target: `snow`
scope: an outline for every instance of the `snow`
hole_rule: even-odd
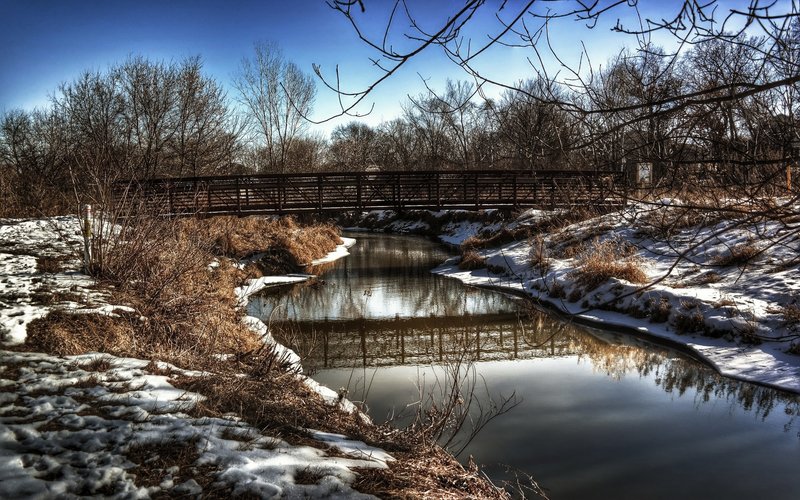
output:
[[[57,217],[37,220],[0,220],[0,342],[7,344],[20,344],[25,342],[27,327],[32,321],[45,316],[55,307],[69,309],[77,313],[95,313],[113,315],[118,311],[132,312],[131,307],[108,304],[109,292],[92,289],[94,283],[89,276],[75,271],[61,271],[54,273],[45,273],[37,271],[37,259],[42,258],[66,258],[65,267],[76,269],[81,267],[81,260],[76,256],[81,255],[83,243],[78,219],[74,217]],[[59,292],[81,300],[77,302],[69,299],[53,305],[44,305],[36,302],[36,292]]]
[[[349,255],[348,249],[356,244],[356,240],[352,238],[342,237],[341,236],[342,244],[338,245],[334,250],[327,255],[321,258],[313,260],[311,263],[312,266],[315,266],[333,262]]]
[[[343,436],[311,431],[320,442],[338,448],[347,458],[329,457],[320,449],[304,446],[293,446],[278,438],[265,436],[259,430],[233,418],[194,418],[186,415],[203,396],[172,387],[165,376],[148,374],[144,361],[97,354],[61,358],[42,354],[1,351],[4,368],[0,375],[3,403],[0,413],[0,498],[99,495],[129,498],[146,497],[161,494],[198,494],[203,490],[193,478],[175,484],[180,467],[164,470],[165,480],[156,486],[144,487],[136,484],[137,467],[127,458],[133,449],[162,446],[188,446],[197,453],[196,466],[212,465],[217,474],[211,488],[231,487],[232,495],[251,495],[321,498],[366,498],[348,486],[356,478],[351,469],[357,467],[385,467],[391,457],[383,451]],[[298,471],[313,470],[321,479],[318,484],[297,484],[294,479]],[[91,361],[100,357],[111,366],[103,372],[91,371]],[[171,371],[186,376],[195,376],[199,373],[169,367]],[[8,372],[14,366],[20,366],[17,380]]]
[[[310,274],[289,274],[287,275],[281,275],[265,276],[247,280],[244,285],[235,289],[235,293],[241,304],[245,305],[249,297],[271,287],[300,283],[317,277]],[[310,265],[314,266],[333,262],[349,255],[348,249],[356,244],[356,240],[352,238],[341,237],[342,243],[327,255],[311,262]]]
[[[306,429],[320,444],[320,448],[294,445],[248,425],[233,415],[222,418],[194,417],[190,413],[204,396],[173,387],[165,373],[194,377],[208,375],[202,371],[182,370],[169,364],[95,353],[66,357],[0,350],[0,498],[102,496],[118,498],[147,498],[153,496],[195,496],[203,494],[201,467],[209,466],[212,471],[210,488],[237,496],[305,498],[369,498],[351,488],[356,468],[385,468],[392,457],[386,452],[341,435]],[[36,220],[0,220],[0,339],[5,346],[24,342],[27,324],[59,307],[73,312],[111,314],[132,308],[108,304],[109,293],[94,289],[91,278],[76,271],[38,272],[36,258],[80,255],[82,244],[79,221],[74,216]],[[151,462],[162,448],[185,450],[191,458],[187,464],[174,464],[156,472],[164,476],[158,484],[144,486],[137,480],[142,471],[152,472],[157,462]],[[242,302],[264,288],[309,280],[311,275],[260,277],[235,291]],[[305,376],[297,375],[329,403],[367,419],[352,403]],[[262,320],[247,316],[243,320],[289,361],[299,364],[297,354],[275,342]],[[43,291],[68,293],[81,299],[45,305],[37,302],[36,294]],[[318,262],[330,262],[345,255],[356,240],[347,239],[333,253]],[[151,456],[140,468],[128,457],[136,452]],[[296,479],[299,473],[311,472],[315,484],[300,484]],[[72,256],[63,267],[67,269],[80,269],[80,260]],[[343,456],[330,457],[322,450],[332,446]]]
[[[433,272],[455,278],[469,285],[489,287],[531,297],[561,311],[608,328],[620,328],[682,344],[726,376],[800,393],[800,356],[787,352],[798,337],[798,326],[785,322],[782,313],[784,306],[797,305],[800,289],[796,257],[800,251],[800,238],[778,222],[741,220],[709,221],[688,225],[663,240],[644,231],[647,221],[666,215],[681,202],[674,199],[664,199],[650,205],[635,205],[624,210],[571,225],[555,233],[543,235],[547,264],[544,268],[531,265],[533,241],[521,241],[481,252],[492,269],[502,268],[504,272],[496,275],[485,269],[466,271],[459,269],[456,260],[450,260]],[[648,284],[642,286],[613,277],[593,290],[586,290],[575,272],[580,263],[577,257],[567,257],[564,249],[575,242],[608,241],[624,242],[635,248],[635,258],[648,277]],[[754,246],[761,252],[745,266],[718,264],[733,249]],[[656,322],[635,312],[654,308],[658,303],[668,310],[663,322]],[[699,321],[693,326],[685,327],[694,317]],[[765,340],[755,344],[750,340],[755,336]]]

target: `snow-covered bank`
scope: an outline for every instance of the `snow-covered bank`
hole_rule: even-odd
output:
[[[340,435],[316,432],[318,440],[337,449],[340,456],[330,456],[317,447],[291,445],[282,439],[267,436],[233,416],[224,418],[192,417],[188,415],[203,396],[176,388],[167,381],[170,376],[197,376],[201,373],[182,370],[160,362],[151,367],[147,361],[96,354],[60,358],[41,354],[0,351],[3,361],[0,382],[0,498],[80,496],[100,495],[121,498],[145,498],[155,495],[197,495],[211,490],[229,496],[252,495],[260,497],[349,498],[367,497],[351,489],[355,467],[385,467],[390,457],[384,452]],[[311,472],[318,479],[307,485],[298,480],[299,475]]]
[[[82,265],[80,258],[83,242],[78,218],[66,216],[43,219],[0,219],[0,343],[8,345],[22,344],[25,340],[27,328],[31,322],[46,315],[55,308],[66,309],[76,313],[96,313],[112,315],[117,311],[134,312],[130,307],[108,304],[109,292],[93,288],[94,281],[88,276],[78,271]]]
[[[364,212],[341,221],[347,231],[369,231],[416,235],[432,237],[451,247],[457,247],[470,238],[496,234],[502,231],[511,232],[524,229],[537,222],[542,216],[553,213],[534,209],[528,210],[513,218],[507,213],[494,209],[477,211],[459,210],[412,210],[401,212],[388,209]]]
[[[285,275],[264,276],[247,280],[245,284],[235,289],[235,293],[241,307],[246,307],[249,297],[269,288],[301,283],[316,278],[310,274],[289,274]],[[298,372],[302,371],[301,359],[294,351],[276,341],[270,332],[268,327],[261,319],[251,316],[244,316],[243,321],[249,328],[260,336],[262,342],[273,347],[279,359],[294,367]],[[348,249],[356,244],[356,240],[352,238],[341,237],[342,243],[326,256],[312,261],[309,265],[314,266],[332,263],[349,255]],[[328,402],[331,398],[331,390],[317,384],[310,379],[306,378],[308,385],[321,395]],[[342,408],[349,412],[357,411],[350,401],[341,400]],[[340,398],[336,398],[338,404]]]
[[[663,224],[677,214],[666,201],[654,206],[641,205],[571,225],[529,241],[520,241],[480,252],[488,269],[464,270],[453,260],[436,269],[436,273],[459,279],[468,285],[496,287],[527,296],[599,326],[610,328],[619,327],[684,345],[699,357],[706,360],[724,375],[800,393],[800,345],[797,316],[800,282],[797,278],[800,241],[794,231],[778,223],[740,220],[692,221]],[[627,263],[644,273],[644,280],[637,284],[615,276],[594,282],[586,263],[603,247],[613,249],[610,261],[624,267]],[[668,229],[669,235],[659,234],[662,229]]]
[[[257,278],[247,280],[243,286],[235,288],[235,293],[241,305],[246,304],[248,297],[258,293],[268,288],[304,282],[316,277],[310,274],[288,274],[282,275],[264,276]],[[308,265],[313,266],[323,265],[334,262],[349,255],[348,249],[357,243],[354,238],[341,237],[342,243],[336,247],[333,251],[323,257],[314,260]]]
[[[82,263],[76,258],[82,246],[79,223],[73,216],[41,220],[0,220],[0,330],[2,343],[18,350],[0,352],[0,497],[68,497],[96,495],[118,498],[197,495],[326,498],[367,497],[350,488],[356,476],[352,468],[385,468],[392,459],[386,452],[341,435],[310,429],[300,429],[309,435],[308,445],[291,444],[277,434],[245,424],[238,415],[199,416],[194,412],[204,396],[174,386],[171,377],[196,378],[209,374],[183,370],[167,364],[95,353],[63,357],[20,351],[29,324],[55,310],[109,314],[133,308],[109,305],[109,292],[97,289],[93,280],[78,271]],[[297,375],[305,385],[322,396],[323,404],[355,414],[356,408],[302,375]],[[305,280],[308,276],[265,278],[238,291],[240,299],[273,284]],[[319,262],[327,262],[343,257],[354,240],[349,240]],[[267,340],[267,327],[255,317],[244,320]]]

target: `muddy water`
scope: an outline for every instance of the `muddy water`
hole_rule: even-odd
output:
[[[440,247],[424,240],[397,236],[357,234],[358,243],[347,257],[323,275],[320,283],[258,298],[251,303],[251,312],[277,323],[285,319],[282,339],[303,355],[306,369],[315,371],[314,378],[336,390],[346,387],[350,399],[363,402],[376,422],[392,418],[400,424],[407,420],[420,397],[420,387],[433,396],[448,360],[465,353],[478,374],[478,399],[483,403],[514,394],[520,403],[513,410],[490,423],[466,448],[460,458],[472,455],[496,483],[529,473],[552,498],[698,498],[800,498],[800,422],[797,418],[800,402],[796,396],[719,377],[714,371],[671,350],[611,332],[592,331],[566,324],[541,313],[526,313],[517,301],[496,293],[467,288],[455,281],[431,275],[428,271],[448,256]]]

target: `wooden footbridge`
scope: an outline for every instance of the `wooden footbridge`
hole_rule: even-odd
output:
[[[618,172],[586,171],[534,171],[481,170],[477,171],[408,171],[386,172],[269,174],[158,179],[120,182],[115,185],[113,195],[117,202],[170,215],[190,214],[219,215],[267,215],[311,212],[326,213],[356,210],[391,209],[399,210],[422,209],[510,209],[531,208],[554,209],[584,205],[599,206],[618,206],[625,203],[624,177]]]

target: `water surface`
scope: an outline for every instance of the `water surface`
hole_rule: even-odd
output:
[[[796,396],[720,377],[713,370],[668,349],[612,332],[592,331],[558,321],[543,313],[526,313],[516,300],[493,292],[463,287],[459,282],[429,274],[429,270],[449,255],[438,246],[420,238],[359,234],[350,255],[322,276],[324,283],[296,288],[291,293],[261,297],[251,303],[251,312],[276,321],[289,319],[282,338],[304,356],[304,367],[315,371],[314,378],[336,390],[347,387],[350,399],[363,402],[376,422],[393,418],[401,425],[424,391],[433,395],[447,360],[465,350],[477,373],[480,401],[516,394],[521,402],[515,409],[490,423],[464,451],[461,460],[472,455],[496,483],[513,477],[508,468],[533,476],[552,498],[800,498],[800,436],[795,418],[800,404]]]

